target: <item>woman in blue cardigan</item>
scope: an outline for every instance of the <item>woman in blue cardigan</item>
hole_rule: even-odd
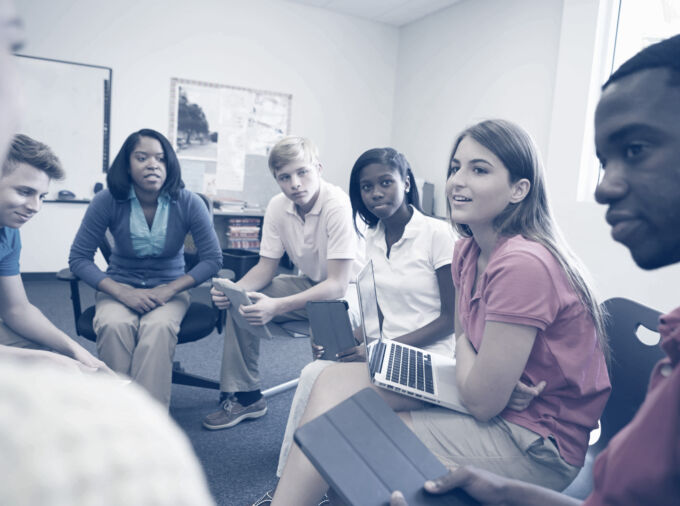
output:
[[[161,133],[148,129],[142,129],[127,138],[107,174],[107,189],[96,194],[88,208],[71,248],[68,266],[74,274],[96,289],[96,312],[93,323],[99,357],[116,372],[127,374],[167,407],[170,401],[172,362],[180,324],[190,304],[188,289],[212,277],[221,268],[222,254],[207,207],[199,197],[184,188],[179,162],[169,141]],[[104,239],[107,228],[113,236],[114,243],[107,271],[103,273],[94,263],[94,254]],[[192,235],[200,257],[198,264],[185,273],[183,244],[188,231]]]

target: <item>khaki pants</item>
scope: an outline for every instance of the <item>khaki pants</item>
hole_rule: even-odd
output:
[[[164,305],[158,307],[142,315],[135,312],[111,296],[103,292],[96,292],[96,309],[93,326],[97,336],[98,356],[115,372],[126,374],[143,387],[155,398],[168,408],[170,403],[173,357],[180,325],[190,304],[190,296],[188,290],[177,294]]]
[[[472,465],[506,477],[512,478],[560,491],[567,487],[578,473],[580,468],[569,464],[563,460],[554,441],[550,438],[544,438],[530,430],[496,416],[487,422],[477,421],[473,416],[438,407],[433,407],[410,412],[413,430],[420,440],[447,466],[458,465]]]
[[[6,325],[5,325],[0,318],[0,344],[3,345],[21,348],[41,350],[49,350],[49,348],[39,345],[19,335]]]
[[[259,362],[259,338],[235,325],[229,309],[227,316],[224,339],[224,347],[221,372],[221,380],[220,387],[222,392],[232,392],[251,391],[260,389]],[[302,292],[312,287],[316,284],[306,276],[278,275],[273,279],[271,283],[260,292],[270,297],[282,297]],[[274,317],[273,321],[277,323],[293,320],[307,320],[307,314],[305,308]]]

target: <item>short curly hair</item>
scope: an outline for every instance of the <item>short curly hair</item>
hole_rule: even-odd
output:
[[[645,48],[625,62],[610,76],[606,83],[602,86],[602,90],[606,89],[609,85],[625,77],[640,71],[657,68],[666,68],[670,70],[671,74],[671,78],[668,84],[675,86],[680,86],[680,34],[679,34],[651,45]]]

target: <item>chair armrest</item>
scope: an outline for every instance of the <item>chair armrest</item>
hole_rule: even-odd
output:
[[[74,274],[68,268],[64,268],[56,274],[58,280],[69,282],[74,316],[74,324],[78,334],[78,322],[82,313],[79,286],[79,278]]]
[[[79,278],[72,273],[69,268],[64,268],[59,271],[56,275],[58,280],[65,281],[77,281]]]
[[[229,279],[229,280],[233,281],[235,277],[235,274],[233,270],[225,268],[219,270],[216,277]]]

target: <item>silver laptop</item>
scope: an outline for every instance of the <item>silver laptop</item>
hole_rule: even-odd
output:
[[[357,288],[360,305],[362,334],[368,351],[369,376],[375,385],[415,398],[464,413],[468,412],[461,401],[456,385],[455,372],[455,362],[453,358],[426,351],[422,349],[383,338],[381,328],[372,261],[369,261],[357,276]],[[377,340],[370,348],[369,342]]]

